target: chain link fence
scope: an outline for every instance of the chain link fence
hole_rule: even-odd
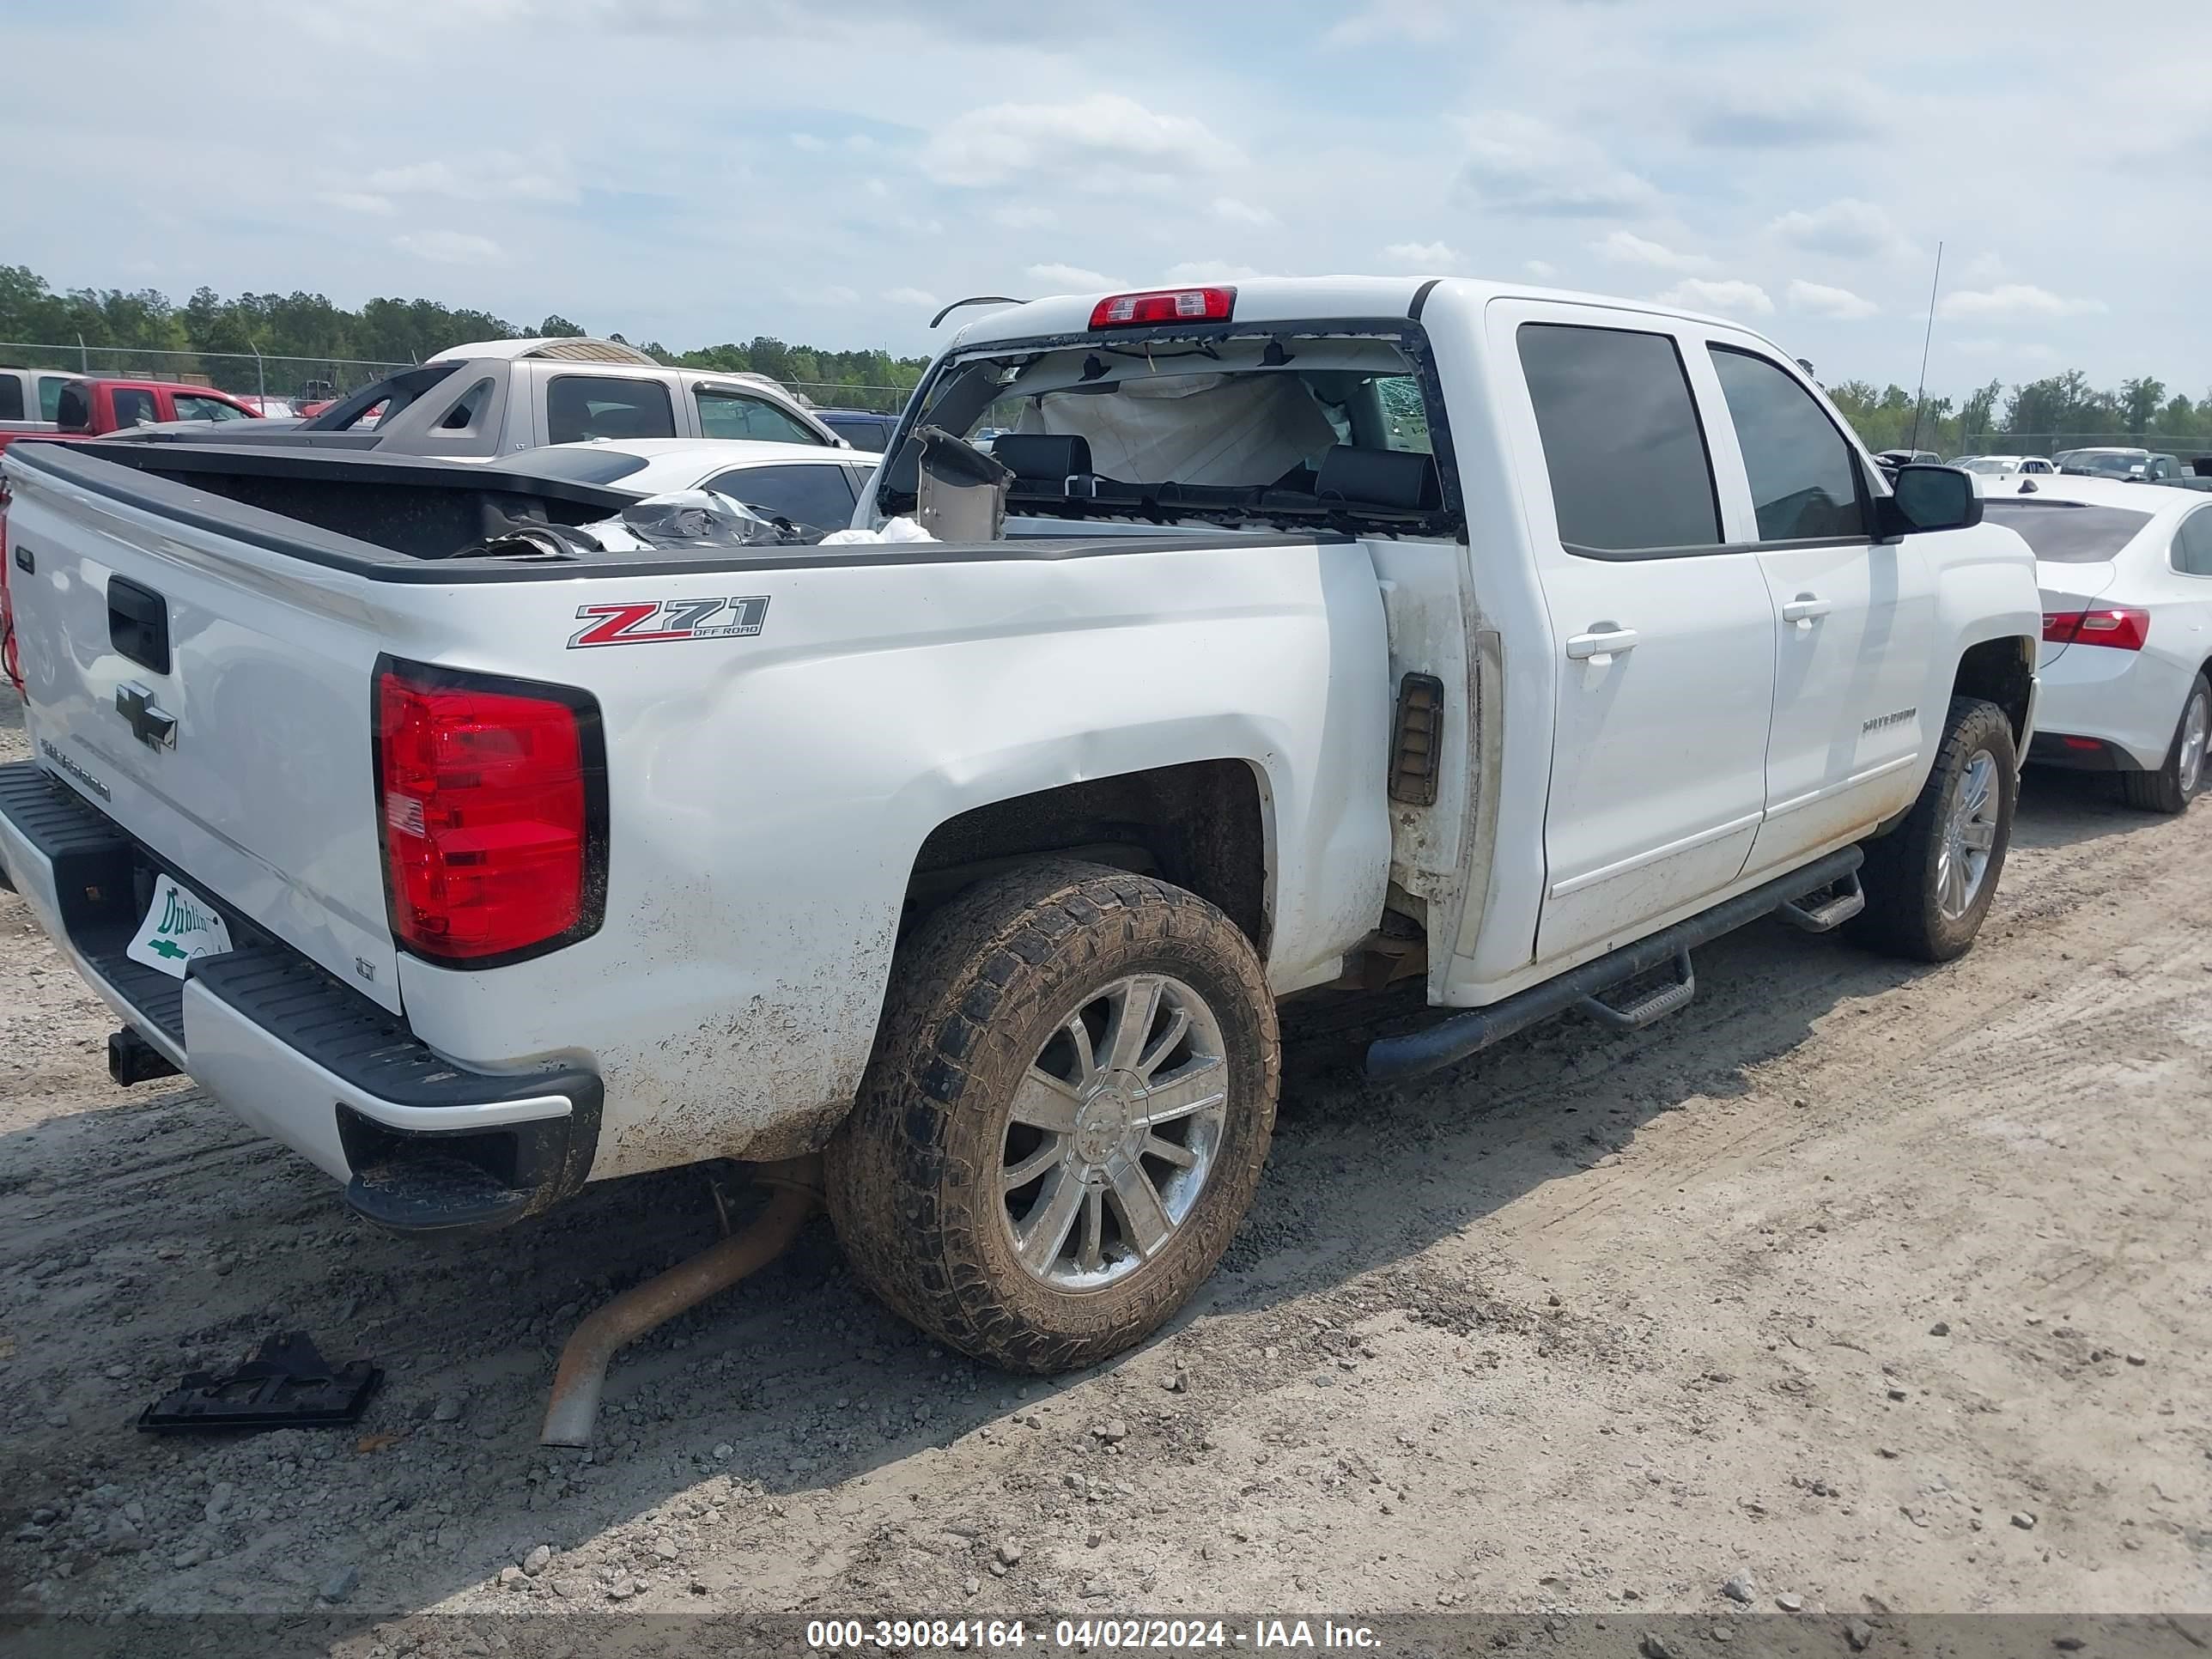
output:
[[[96,377],[157,380],[211,386],[236,395],[296,400],[343,396],[410,366],[409,362],[175,350],[138,347],[111,347],[0,341],[0,361],[15,367],[63,369]]]
[[[2080,432],[2041,434],[1989,434],[1963,438],[1960,455],[2007,454],[2051,456],[2066,450],[2082,448],[2128,447],[2173,454],[2185,459],[2196,455],[2212,453],[2212,436],[2166,434],[2151,431],[2140,434]]]
[[[161,380],[210,386],[237,395],[297,401],[344,396],[410,367],[411,362],[55,343],[0,341],[0,364],[32,368],[57,368],[98,377]],[[792,381],[788,387],[814,406],[899,414],[911,393],[912,386]]]
[[[902,386],[808,382],[787,382],[788,387],[814,407],[863,410],[895,415],[902,412],[914,388]]]

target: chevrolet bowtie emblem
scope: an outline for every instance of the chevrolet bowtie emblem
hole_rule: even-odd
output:
[[[140,741],[153,748],[174,747],[176,718],[159,708],[154,700],[155,694],[143,685],[126,683],[117,689],[115,707]]]

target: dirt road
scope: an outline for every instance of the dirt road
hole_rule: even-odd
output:
[[[1683,1015],[1627,1040],[1567,1018],[1401,1093],[1358,1080],[1358,1044],[1403,1004],[1298,1012],[1272,1171],[1226,1267],[1164,1338],[1095,1374],[1024,1386],[933,1349],[859,1293],[822,1223],[781,1263],[620,1358],[594,1453],[546,1452],[534,1439],[552,1355],[580,1310],[712,1238],[716,1209],[697,1172],[619,1182],[515,1231],[444,1247],[395,1240],[352,1221],[330,1182],[189,1088],[106,1080],[106,1015],[6,894],[0,907],[0,1606],[97,1613],[340,1607],[364,1623],[432,1608],[801,1610],[811,1613],[1431,1608],[1716,1611],[1731,1578],[1761,1607],[2126,1611],[2212,1610],[2212,806],[2175,822],[2131,813],[2097,783],[2034,777],[1990,928],[1964,962],[1920,972],[1762,923],[1699,952],[1698,1001]],[[187,1367],[231,1363],[287,1327],[389,1370],[361,1431],[177,1442],[133,1433],[134,1415]],[[0,758],[24,752],[13,705],[0,713]]]

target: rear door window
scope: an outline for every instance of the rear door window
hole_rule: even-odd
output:
[[[40,419],[49,421],[58,420],[58,405],[64,388],[68,385],[70,377],[57,375],[42,376],[39,382],[39,404],[40,410]]]
[[[841,529],[851,523],[856,500],[851,470],[842,464],[796,465],[739,468],[716,477],[705,488],[738,500],[766,516],[785,518],[796,524],[826,529]]]
[[[724,389],[702,386],[696,392],[702,434],[713,439],[744,439],[821,446],[824,440],[783,410],[764,399]]]
[[[1518,349],[1535,411],[1562,543],[1571,551],[1631,552],[1718,545],[1721,540],[1719,509],[1704,434],[1676,343],[1666,334],[1585,326],[1529,323],[1518,330]]]
[[[129,388],[118,388],[113,391],[112,397],[116,427],[119,429],[139,424],[152,424],[159,420],[155,395],[148,391]]]
[[[1778,366],[1748,351],[1714,345],[1710,353],[1723,391],[1749,481],[1760,541],[1786,541],[1864,537],[1869,534],[1861,470],[1851,446],[1806,389]]]
[[[2193,512],[2181,525],[2175,536],[2172,550],[2172,567],[2180,574],[2212,578],[2212,507]]]
[[[223,399],[179,393],[173,399],[177,419],[184,420],[227,421],[250,418],[243,410]]]
[[[21,379],[13,374],[0,373],[0,420],[21,420],[26,418],[25,412],[26,405]]]
[[[558,444],[598,438],[638,439],[677,436],[672,404],[665,384],[614,376],[563,374],[552,379],[547,392],[548,442]]]

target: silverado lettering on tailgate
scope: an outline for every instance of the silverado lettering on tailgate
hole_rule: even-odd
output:
[[[589,623],[570,637],[568,648],[756,636],[762,632],[770,599],[765,596],[605,603],[578,607],[577,618]]]

